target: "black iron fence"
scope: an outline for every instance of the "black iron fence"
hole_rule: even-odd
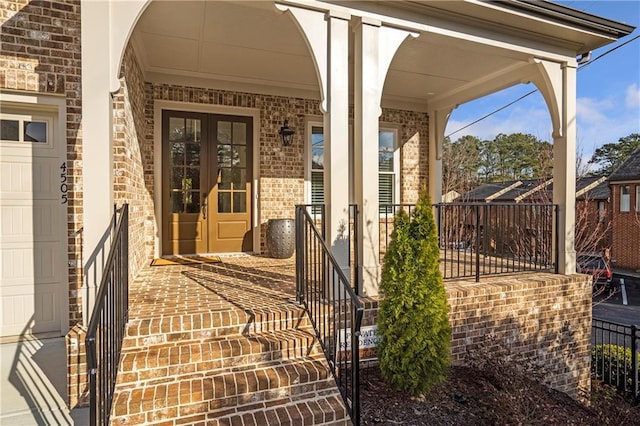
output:
[[[128,318],[128,204],[124,204],[121,208],[115,210],[113,220],[114,230],[111,248],[107,259],[93,309],[85,340],[86,345],[90,396],[90,425],[108,425],[116,381],[118,366],[125,329]]]
[[[296,206],[296,271],[297,299],[303,304],[309,315],[317,336],[348,411],[354,423],[358,425],[360,421],[359,365],[360,359],[359,337],[364,308],[363,304],[353,290],[348,279],[330,252],[311,212],[315,210],[309,206]]]
[[[553,233],[557,226],[557,206],[549,204],[515,203],[445,203],[434,205],[436,223],[438,228],[442,271],[445,279],[471,277],[479,282],[481,276],[530,271],[557,271],[557,240]],[[404,204],[384,204],[379,207],[381,212],[380,233],[380,255],[382,260],[387,249],[393,229],[393,217],[398,210],[403,209],[410,215],[416,205]]]
[[[620,390],[631,395],[636,399],[640,401],[639,379],[640,362],[639,358],[640,342],[640,333],[637,325],[626,325],[594,318],[592,322],[592,360],[591,367],[592,373],[596,379],[615,386]]]

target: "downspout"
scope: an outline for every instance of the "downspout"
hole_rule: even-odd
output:
[[[588,52],[581,53],[577,59],[577,65],[579,66],[585,64],[590,61],[592,53],[592,51],[586,51]]]

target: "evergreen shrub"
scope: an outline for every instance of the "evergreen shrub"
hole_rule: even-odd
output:
[[[425,393],[435,385],[444,381],[450,362],[451,328],[448,317],[449,308],[442,276],[439,267],[439,255],[438,238],[429,197],[423,190],[411,218],[401,209],[394,218],[394,229],[384,261],[381,285],[381,300],[378,315],[378,333],[381,338],[377,351],[383,378],[395,388],[415,396]]]

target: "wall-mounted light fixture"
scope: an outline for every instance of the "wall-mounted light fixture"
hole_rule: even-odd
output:
[[[280,134],[283,146],[288,146],[292,145],[295,133],[295,131],[294,130],[289,128],[288,125],[288,121],[289,120],[285,119],[283,125],[280,130],[279,133]]]

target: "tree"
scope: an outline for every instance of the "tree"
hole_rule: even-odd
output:
[[[427,392],[432,386],[443,381],[450,362],[451,327],[449,323],[447,297],[439,265],[439,251],[437,234],[429,196],[423,191],[411,218],[401,209],[396,215],[390,245],[385,257],[381,284],[382,298],[378,315],[378,332],[382,340],[377,347],[382,377],[395,388],[415,396]]]
[[[640,134],[634,133],[620,139],[615,143],[608,143],[599,148],[597,148],[588,163],[599,166],[592,174],[596,176],[607,176],[617,169],[627,158],[633,152],[640,147]]]
[[[480,155],[480,149],[481,141],[477,138],[473,136],[464,136],[452,143],[449,138],[445,138],[443,145],[443,193],[445,194],[451,191],[456,191],[460,193],[466,192],[473,188],[479,181],[478,168],[481,160]]]

